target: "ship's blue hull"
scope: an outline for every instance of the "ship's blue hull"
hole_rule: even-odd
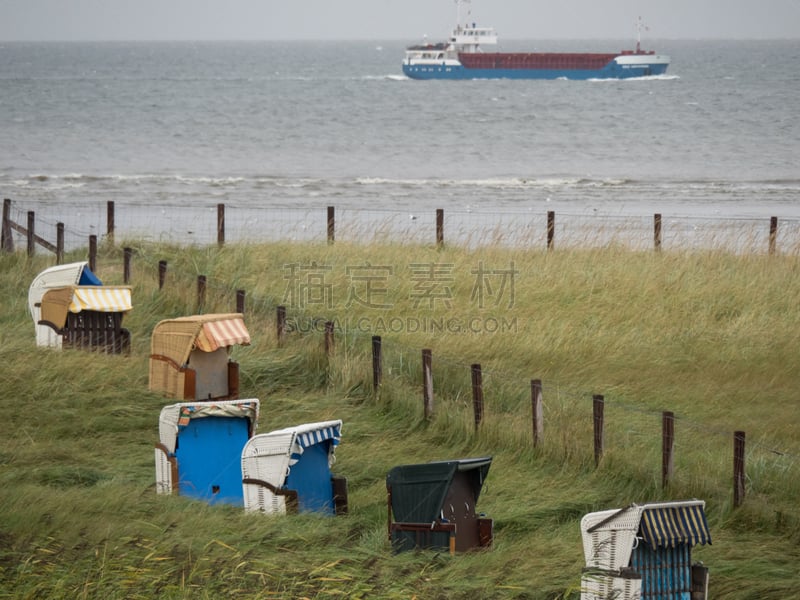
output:
[[[415,79],[450,79],[454,80],[477,79],[564,79],[577,80],[600,79],[619,79],[662,75],[666,73],[668,63],[660,63],[628,65],[621,65],[613,60],[607,65],[601,69],[475,69],[467,68],[462,65],[415,65],[403,64],[403,71],[406,76]]]

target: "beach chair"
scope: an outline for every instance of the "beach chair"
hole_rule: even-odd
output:
[[[48,268],[38,274],[29,287],[28,302],[29,311],[34,321],[37,346],[58,348],[79,348],[111,353],[129,352],[130,347],[130,332],[122,327],[122,320],[125,313],[132,309],[130,286],[105,286],[89,268],[86,260]]]
[[[47,344],[54,347],[86,349],[111,354],[127,353],[130,349],[130,332],[122,327],[123,316],[132,309],[131,290],[128,286],[91,286],[70,286],[48,289],[43,295],[39,304],[40,318],[37,326],[49,328],[56,336],[47,336]]]
[[[451,553],[492,546],[493,538],[493,520],[476,511],[476,504],[492,461],[492,457],[483,457],[398,466],[391,469],[386,479],[388,511],[388,535],[395,552],[420,548],[446,549]]]
[[[624,600],[706,600],[708,596],[708,569],[699,563],[692,564],[691,550],[694,545],[712,543],[704,510],[705,502],[698,500],[634,504],[625,508],[589,513],[581,519],[581,527],[585,564],[581,580],[581,600],[599,600],[609,598]]]
[[[347,483],[344,477],[334,477],[331,473],[331,467],[335,461],[334,451],[340,440],[342,420],[336,420],[298,425],[257,435],[248,441],[241,454],[245,511],[272,514],[308,512],[336,515],[347,513]]]
[[[159,420],[159,441],[155,446],[156,491],[160,494],[173,493],[205,501],[211,504],[223,503],[243,506],[241,458],[242,448],[252,436],[257,425],[259,406],[259,399],[244,400],[176,403],[162,408]]]
[[[223,314],[196,315],[162,321],[157,324],[152,334],[149,362],[149,389],[180,400],[218,400],[239,398],[239,364],[229,358],[233,345],[246,345],[250,343],[250,335],[244,324],[243,315],[239,313]]]

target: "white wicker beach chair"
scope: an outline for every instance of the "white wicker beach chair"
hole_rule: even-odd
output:
[[[335,461],[334,448],[340,439],[342,420],[335,420],[300,425],[257,435],[249,440],[242,451],[242,465],[244,504],[246,511],[270,514],[285,514],[303,510],[304,498],[298,496],[297,490],[287,488],[287,481],[293,465],[298,465],[305,451],[312,446],[323,443],[327,444],[327,469],[315,476],[327,479],[326,483],[332,486],[332,498],[335,506],[329,507],[338,514],[346,511],[346,481],[342,478],[332,478],[329,469]]]
[[[581,600],[603,600],[610,598],[629,600],[681,597],[704,598],[703,585],[694,581],[699,576],[707,577],[707,570],[701,565],[692,565],[690,561],[690,549],[692,545],[710,543],[710,537],[703,510],[706,503],[698,500],[630,504],[627,508],[589,513],[581,519],[581,527],[585,564],[581,582]],[[662,569],[670,575],[658,576]],[[656,536],[653,523],[658,531]]]

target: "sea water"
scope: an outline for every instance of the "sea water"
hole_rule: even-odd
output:
[[[387,227],[397,235],[414,238],[417,224],[431,225],[436,207],[458,222],[457,235],[469,237],[475,227],[519,222],[529,215],[538,230],[547,211],[589,219],[642,218],[645,230],[655,212],[667,219],[778,219],[789,224],[800,221],[800,41],[664,41],[651,45],[672,60],[667,76],[628,80],[556,81],[414,81],[401,75],[404,41],[316,42],[260,42],[0,43],[0,196],[12,199],[14,216],[24,222],[24,211],[34,210],[47,227],[60,220],[77,239],[104,229],[107,202],[115,202],[117,225],[157,239],[206,241],[214,232],[217,204],[226,204],[229,232],[247,239],[291,233],[292,237],[324,237],[326,207],[384,224],[402,218],[404,224]],[[631,45],[621,41],[512,41],[503,50],[556,51],[618,51]]]

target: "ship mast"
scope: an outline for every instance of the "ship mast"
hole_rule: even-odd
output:
[[[642,17],[639,15],[637,23],[637,36],[636,51],[636,55],[641,53],[640,45],[641,47],[641,31],[643,27],[642,21]]]
[[[456,23],[457,27],[461,27],[462,23],[462,6],[466,4],[467,5],[471,4],[471,0],[455,0],[456,8],[457,8]],[[466,14],[468,18],[471,14],[471,11],[468,7]]]

